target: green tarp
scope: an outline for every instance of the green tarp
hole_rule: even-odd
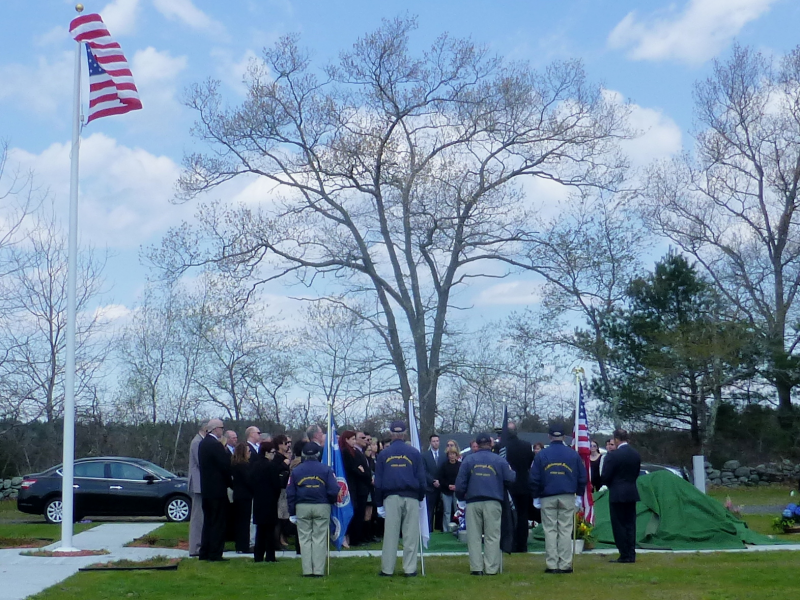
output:
[[[638,478],[638,487],[641,499],[637,506],[637,547],[645,549],[690,550],[744,548],[746,544],[765,545],[785,543],[751,531],[746,524],[727,511],[720,502],[699,492],[692,484],[667,471],[658,471]],[[613,537],[609,514],[608,492],[604,491],[595,494],[595,526],[594,533],[597,548],[613,547]],[[544,535],[541,525],[534,530],[530,548],[536,550],[544,549]]]

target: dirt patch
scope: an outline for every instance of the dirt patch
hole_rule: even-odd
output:
[[[19,548],[37,548],[48,545],[54,542],[54,539],[42,538],[10,538],[0,537],[0,549]]]
[[[23,552],[20,554],[25,556],[46,557],[77,557],[96,556],[110,554],[109,550],[80,550],[73,552],[67,552],[56,550],[52,551],[48,550],[36,550],[38,551]]]
[[[95,563],[79,569],[81,571],[96,571],[100,570],[115,571],[126,570],[124,571],[137,570],[176,570],[181,560],[180,558],[172,558],[164,556],[157,556],[146,560],[140,561],[135,561],[124,559],[102,563]]]

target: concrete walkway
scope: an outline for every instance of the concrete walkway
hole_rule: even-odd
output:
[[[22,556],[20,553],[31,549],[14,549],[0,550],[0,600],[20,600],[59,583],[77,572],[79,568],[95,563],[121,559],[142,560],[159,555],[180,557],[187,556],[187,552],[177,550],[157,548],[124,548],[125,544],[160,527],[164,523],[113,523],[105,524],[73,536],[73,544],[75,548],[89,550],[108,549],[112,554],[99,556],[77,557],[40,557]],[[57,550],[60,546],[60,541],[43,548],[49,550]]]
[[[73,544],[76,548],[91,550],[105,549],[111,551],[109,555],[82,557],[40,557],[20,556],[25,550],[16,549],[0,550],[0,600],[21,600],[59,583],[76,573],[79,568],[98,562],[105,562],[123,559],[134,560],[143,560],[159,555],[171,557],[188,557],[188,551],[162,548],[127,548],[126,544],[160,527],[164,523],[110,523],[104,524],[74,536]],[[733,550],[670,551],[656,550],[636,550],[640,554],[657,553],[764,552],[775,551],[800,551],[800,543],[791,545],[755,546]],[[331,552],[331,557],[337,558],[364,557],[380,557],[380,550]],[[225,552],[225,558],[252,560],[252,555],[240,555],[233,552]],[[463,553],[425,553],[425,556],[467,556],[466,545]],[[287,559],[300,558],[292,551],[277,552],[278,558]],[[615,555],[617,550],[593,550],[586,554]],[[49,550],[59,549],[60,542],[44,547]]]

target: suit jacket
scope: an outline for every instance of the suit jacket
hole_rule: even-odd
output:
[[[601,476],[603,484],[609,487],[609,502],[613,503],[620,502],[635,502],[640,499],[637,487],[637,480],[640,474],[641,462],[639,453],[628,444],[624,444],[614,451],[607,454],[603,465]]]
[[[253,499],[252,479],[251,474],[252,468],[252,464],[248,462],[246,463],[240,463],[232,466],[232,483],[233,497],[234,501],[247,501]]]
[[[267,460],[260,460],[251,467],[251,484],[253,492],[253,522],[262,525],[276,522],[278,518],[278,502],[282,487],[278,467],[274,462]]]
[[[231,483],[231,456],[227,449],[212,434],[208,434],[198,446],[198,454],[201,483],[201,493],[203,498],[227,498],[227,490]]]
[[[423,461],[425,469],[426,481],[426,492],[429,493],[433,492],[437,489],[433,485],[433,481],[437,479],[442,465],[447,461],[446,454],[443,449],[440,448],[438,452],[438,461],[434,459],[432,450],[430,448],[422,453]]]
[[[187,485],[190,492],[196,494],[201,494],[201,479],[199,461],[198,451],[200,443],[204,438],[198,433],[193,439],[190,445],[189,456],[188,477],[188,481]]]
[[[259,447],[258,443],[254,449],[253,445],[248,442],[248,446],[250,447],[250,455],[249,462],[252,464],[258,461],[259,459],[258,453],[259,451]]]
[[[367,457],[359,449],[354,449],[353,455],[346,451],[342,452],[346,478],[352,496],[358,498],[365,498],[370,494],[372,486],[372,474]],[[358,469],[360,465],[364,471]]]
[[[510,437],[506,445],[506,459],[516,474],[516,480],[510,487],[510,491],[515,494],[530,494],[529,483],[529,475],[534,456],[531,445],[515,436]]]

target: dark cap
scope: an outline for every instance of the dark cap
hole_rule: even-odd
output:
[[[565,428],[563,423],[552,423],[549,428],[549,435],[553,437],[563,437]]]
[[[314,456],[318,455],[321,451],[320,446],[314,442],[308,442],[303,446],[302,453],[303,456]]]
[[[390,432],[397,434],[406,432],[406,425],[404,421],[396,420],[391,423],[390,428]]]
[[[490,435],[487,433],[480,433],[476,438],[476,443],[479,445],[492,443],[492,439]]]

